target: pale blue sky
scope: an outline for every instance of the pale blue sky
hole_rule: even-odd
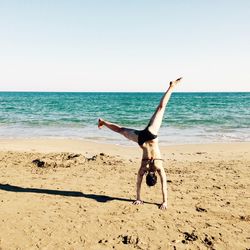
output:
[[[12,90],[51,91],[164,91],[168,81],[180,76],[184,77],[183,83],[179,86],[178,91],[250,91],[250,0],[244,0],[202,0],[175,0],[170,1],[150,0],[98,0],[80,1],[72,0],[68,1],[58,0],[0,0],[0,91]]]

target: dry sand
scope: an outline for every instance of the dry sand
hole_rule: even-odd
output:
[[[154,188],[147,188],[144,181],[142,189],[142,197],[145,201],[145,205],[135,206],[131,204],[135,197],[135,188],[136,176],[142,151],[136,147],[128,147],[100,144],[76,140],[47,140],[32,139],[28,140],[0,140],[0,249],[145,249],[250,249],[250,192],[249,188],[250,172],[250,143],[217,144],[205,145],[186,145],[162,147],[164,163],[168,178],[168,208],[165,212],[158,209],[158,205],[162,200],[159,182]]]

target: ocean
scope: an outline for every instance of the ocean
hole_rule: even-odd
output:
[[[116,144],[129,145],[134,145],[134,143],[111,131],[106,128],[99,130],[97,127],[97,121],[99,117],[126,127],[138,129],[144,129],[155,110],[163,93],[101,93],[93,92],[89,93],[53,92],[0,92],[0,138],[72,138]],[[159,133],[159,140],[161,145],[178,144],[201,143],[242,142],[250,141],[250,92],[234,93],[179,93],[177,92],[172,94],[171,98],[167,106],[161,129]]]

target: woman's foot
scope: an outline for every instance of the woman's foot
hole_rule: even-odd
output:
[[[98,128],[101,129],[102,128],[104,124],[104,120],[100,118],[99,117],[98,124]]]
[[[170,84],[171,87],[173,87],[177,85],[177,83],[179,83],[182,79],[182,77],[179,78],[174,81],[171,81]]]

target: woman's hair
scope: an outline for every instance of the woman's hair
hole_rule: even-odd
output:
[[[146,183],[149,187],[154,186],[157,182],[157,177],[154,172],[149,172],[146,177]]]

